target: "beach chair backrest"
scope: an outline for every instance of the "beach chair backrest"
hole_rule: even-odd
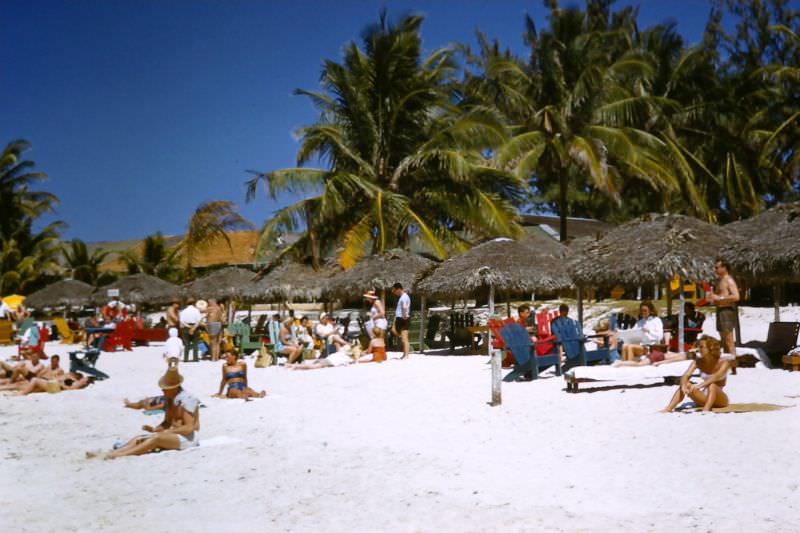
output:
[[[562,346],[568,358],[577,357],[580,353],[581,346],[584,340],[580,325],[577,321],[567,318],[558,318],[552,322],[551,327],[552,331]]]
[[[782,352],[787,353],[798,344],[798,335],[800,332],[800,322],[771,322],[769,325],[765,349],[771,352]]]
[[[7,320],[0,320],[0,345],[5,344],[11,344],[12,342],[13,329],[11,321]]]
[[[517,365],[524,365],[530,360],[532,355],[531,350],[531,340],[526,329],[516,323],[504,324],[500,330],[500,335],[507,349],[511,350]]]
[[[276,344],[279,338],[280,332],[280,323],[274,320],[270,320],[268,323],[268,334],[270,339],[270,343]]]
[[[536,317],[537,329],[538,337],[548,337],[552,335],[550,325],[551,320],[550,313],[546,308],[536,313]]]
[[[59,334],[64,340],[68,341],[72,341],[72,332],[63,318],[59,317],[54,317],[53,322],[56,327]]]

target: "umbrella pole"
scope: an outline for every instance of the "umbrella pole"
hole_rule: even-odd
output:
[[[773,287],[774,312],[774,321],[779,323],[780,319],[780,286],[776,283]]]
[[[667,316],[671,316],[672,314],[672,291],[670,282],[667,282],[666,289],[667,311]]]
[[[577,290],[577,303],[578,321],[580,325],[582,332],[583,328],[583,296],[582,287],[578,285]]]
[[[511,316],[511,311],[510,296],[510,292],[508,292],[506,293],[507,313],[507,318],[510,318]]]
[[[679,319],[678,328],[678,349],[679,353],[684,353],[684,317],[685,313],[684,306],[684,301],[683,280],[680,280],[679,291],[679,310],[678,315]]]
[[[420,313],[421,315],[420,334],[419,338],[420,348],[420,353],[424,355],[425,349],[425,342],[426,328],[426,298],[422,294],[420,303],[421,309]]]
[[[490,283],[489,290],[489,314],[492,315],[495,313],[494,298],[494,286]]]

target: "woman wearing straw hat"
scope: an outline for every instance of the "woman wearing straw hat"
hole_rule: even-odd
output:
[[[373,329],[378,328],[385,332],[389,326],[385,315],[385,311],[382,303],[374,290],[369,290],[362,296],[367,302],[372,304],[370,311],[370,320],[366,322],[365,326],[370,338],[374,338]]]
[[[165,398],[165,418],[156,428],[146,425],[142,428],[153,435],[137,436],[124,445],[106,455],[108,459],[132,455],[139,455],[159,449],[183,450],[199,445],[199,400],[182,388],[183,377],[178,372],[178,358],[171,358],[166,372],[159,381],[159,386],[162,390]]]

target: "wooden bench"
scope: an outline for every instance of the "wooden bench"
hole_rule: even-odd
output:
[[[791,371],[800,371],[800,355],[784,355],[783,358],[783,365],[784,369]]]

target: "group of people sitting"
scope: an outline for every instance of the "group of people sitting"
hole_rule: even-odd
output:
[[[49,358],[49,365],[44,365],[41,360],[39,352],[34,351],[27,354],[22,362],[12,363],[0,360],[0,391],[8,391],[17,395],[26,395],[39,392],[55,393],[67,390],[75,390],[84,388],[94,381],[92,377],[84,375],[78,372],[65,372],[60,366],[60,355],[54,355]]]

